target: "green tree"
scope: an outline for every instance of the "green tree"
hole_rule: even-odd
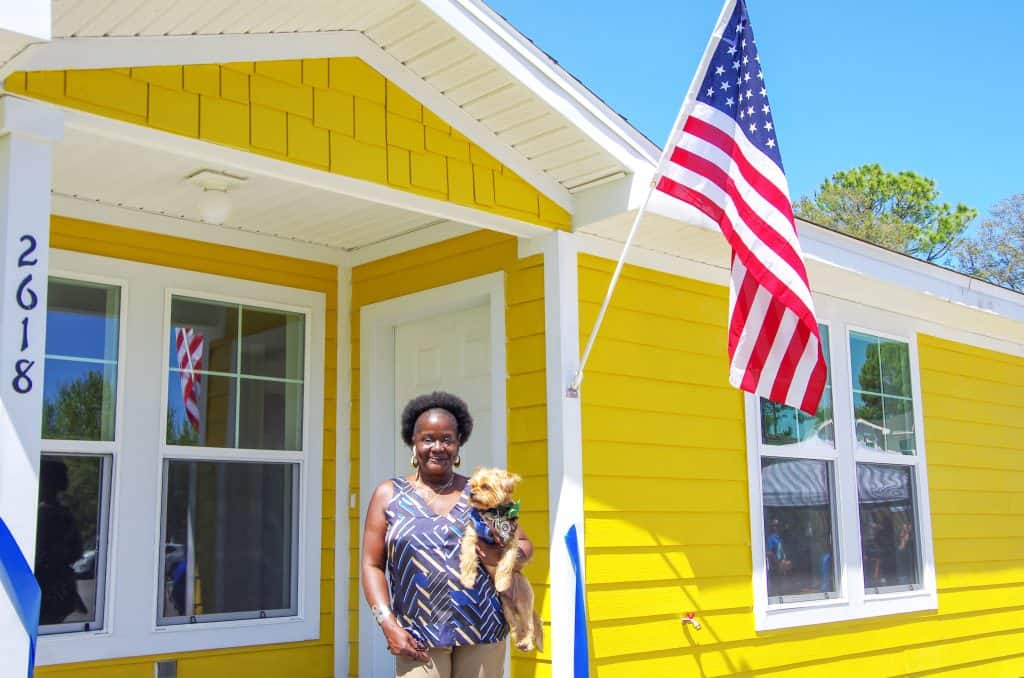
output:
[[[959,203],[955,208],[946,203],[938,203],[939,194],[934,181],[910,171],[887,172],[879,164],[867,164],[860,167],[835,173],[831,178],[824,181],[812,197],[803,197],[795,205],[796,215],[805,220],[870,241],[884,247],[932,262],[946,256],[968,224],[977,214],[975,210]]]
[[[958,266],[964,272],[1017,291],[1024,292],[1024,193],[1018,193],[999,202],[991,211],[990,217],[982,222],[975,236],[963,239],[955,249]]]
[[[62,384],[55,398],[44,398],[42,430],[44,438],[52,438],[82,440],[98,440],[110,438],[109,431],[104,431],[105,407],[112,407],[114,395],[114,385],[107,381],[100,370],[91,370],[81,377]]]

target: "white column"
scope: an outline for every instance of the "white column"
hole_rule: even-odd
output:
[[[63,117],[59,109],[11,96],[1,96],[0,101],[0,515],[7,524],[29,563],[34,563],[41,424],[49,236],[50,199],[53,143],[63,135]],[[0,656],[13,677],[27,663],[28,639],[7,592],[0,587]]]
[[[564,539],[570,527],[576,524],[581,554],[583,547],[583,505],[581,413],[579,398],[566,397],[579,363],[579,318],[577,250],[572,233],[556,232],[543,237],[542,248],[544,259],[546,367],[550,543],[551,621],[552,676],[573,676],[575,577]]]

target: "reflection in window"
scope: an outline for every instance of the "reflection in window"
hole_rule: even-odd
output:
[[[832,462],[764,457],[761,461],[765,551],[769,603],[775,604],[800,600],[835,596],[838,590],[836,552],[833,541],[835,510]]]
[[[919,569],[912,478],[912,468],[908,467],[868,464],[857,464],[857,471],[864,582],[865,588],[872,592],[918,588],[921,582]]]
[[[829,331],[827,326],[819,325],[823,351],[827,368],[827,381],[816,413],[812,416],[793,407],[761,398],[760,405],[762,441],[764,445],[779,446],[798,445],[802,448],[809,449],[819,448],[832,451],[835,445],[834,440],[833,405],[829,345]]]
[[[42,593],[40,613],[41,633],[55,633],[102,628],[102,607],[106,543],[105,524],[107,498],[104,456],[42,454],[41,458],[35,572]]]
[[[915,454],[914,419],[909,347],[906,343],[857,332],[850,332],[851,369],[857,446],[863,449],[906,454]]]
[[[174,296],[172,300],[166,440],[167,444],[273,450],[301,450],[302,435],[305,318],[298,314]]]
[[[47,320],[43,397],[42,436],[47,439],[112,441],[114,436],[118,349],[120,288],[105,285],[51,278],[48,285]]]
[[[295,614],[296,606],[296,525],[297,465],[275,463],[169,461],[165,464],[162,588],[160,622],[164,624]]]

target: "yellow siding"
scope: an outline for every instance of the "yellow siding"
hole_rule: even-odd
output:
[[[337,269],[331,265],[237,248],[196,242],[179,238],[55,216],[51,218],[51,247],[55,248],[321,292],[326,298],[325,336],[327,349],[323,359],[325,396],[324,400],[322,554],[320,640],[297,643],[176,654],[179,676],[222,678],[251,676],[290,678],[297,676],[323,678],[333,675],[334,519],[336,413]],[[161,657],[134,657],[125,659],[37,668],[37,676],[88,678],[153,678],[153,661]],[[190,252],[188,258],[181,258],[181,252]]]
[[[918,337],[939,595],[939,612],[916,613],[755,634],[742,395],[727,384],[726,337],[727,291],[722,287],[626,266],[589,365],[583,395],[584,476],[587,577],[593,667],[598,678],[752,675],[807,676],[955,676],[1018,677],[1024,674],[1024,549],[1020,546],[1024,529],[1024,390],[1024,360],[929,337]],[[583,255],[579,271],[581,335],[589,333],[612,270],[612,262]],[[694,610],[705,626],[700,632],[680,626],[679,617]]]
[[[569,229],[569,214],[357,57],[300,60],[115,69],[26,72],[13,73],[3,84],[7,90],[60,105],[315,168],[386,185],[409,192],[553,228]]]
[[[354,268],[352,274],[352,388],[351,492],[359,493],[359,317],[361,306],[503,270],[505,276],[508,383],[507,396],[508,407],[509,467],[524,476],[520,496],[524,509],[521,523],[536,545],[534,559],[526,571],[537,593],[537,602],[546,625],[551,621],[548,606],[548,532],[546,406],[544,353],[543,265],[541,256],[518,260],[516,238],[482,231],[383,259]],[[358,540],[361,530],[361,517],[357,510],[350,510],[350,579],[349,583],[350,651],[350,676],[358,675],[358,609],[364,603],[359,585]],[[513,675],[517,677],[550,677],[549,655],[527,655],[512,651]]]

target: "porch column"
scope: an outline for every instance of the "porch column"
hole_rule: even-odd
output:
[[[57,108],[7,95],[0,97],[0,515],[29,564],[34,563],[41,428],[52,164],[53,146],[63,135],[63,114]],[[10,676],[19,676],[27,665],[29,640],[9,589],[5,586],[0,587],[0,656]]]
[[[567,387],[571,384],[579,363],[579,314],[577,248],[572,233],[554,232],[543,237],[545,300],[546,374],[549,494],[551,611],[551,651],[553,676],[573,676],[576,645],[574,633],[576,576],[566,543],[566,533],[575,525],[581,558],[583,551],[583,505],[581,407],[579,398],[567,397]]]

